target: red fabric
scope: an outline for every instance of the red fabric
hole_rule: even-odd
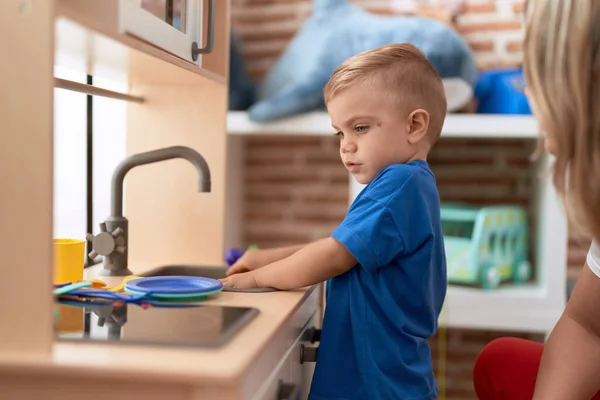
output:
[[[543,344],[523,339],[509,337],[497,339],[491,342],[481,351],[474,365],[473,376],[475,390],[479,400],[532,400],[534,388],[543,348]],[[599,392],[592,400],[600,400]]]

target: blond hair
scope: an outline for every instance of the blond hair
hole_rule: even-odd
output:
[[[429,114],[429,134],[435,141],[440,136],[447,109],[447,105],[444,87],[440,77],[434,68],[421,51],[413,45],[408,43],[388,45],[359,53],[340,64],[334,72],[324,88],[324,97],[327,104],[336,94],[348,87],[358,84],[367,84],[375,89],[390,93],[397,97],[402,105],[414,109],[425,109]]]
[[[600,0],[534,0],[525,5],[526,30],[524,44],[524,72],[527,90],[532,96],[532,107],[544,130],[545,135],[556,144],[556,158],[553,168],[553,182],[565,206],[568,217],[578,234],[600,240]],[[544,138],[540,137],[539,145],[543,144]]]

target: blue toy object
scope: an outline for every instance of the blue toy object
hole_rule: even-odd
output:
[[[473,285],[486,289],[496,289],[502,282],[512,281],[518,284],[528,281],[532,274],[532,268],[528,258],[528,232],[527,215],[525,209],[519,206],[492,206],[480,208],[457,204],[444,204],[441,208],[441,215],[447,262],[447,274],[449,283]]]
[[[227,264],[229,267],[233,265],[245,252],[246,250],[244,250],[237,248],[232,248],[228,250],[227,250],[225,254],[225,260]],[[258,246],[254,244],[249,246],[248,246],[247,250],[251,250],[252,249],[258,248]]]
[[[237,248],[233,248],[228,250],[225,254],[225,261],[228,266],[232,266],[245,252],[244,250]]]
[[[498,69],[482,72],[476,86],[474,95],[478,102],[477,113],[496,114],[531,114],[530,105],[523,91],[524,83],[523,72],[521,68],[514,68],[510,69]]]
[[[257,102],[249,110],[249,119],[260,123],[318,109],[324,108],[323,88],[337,66],[346,59],[360,52],[394,43],[410,42],[422,51],[443,79],[448,78],[463,80],[465,88],[459,96],[465,97],[464,90],[468,91],[467,99],[471,98],[473,88],[476,82],[478,72],[471,50],[463,38],[448,26],[434,19],[412,16],[390,15],[378,15],[372,14],[345,0],[313,0],[313,13],[289,44],[284,53],[270,70],[263,81],[258,87]],[[449,104],[457,103],[449,100]]]

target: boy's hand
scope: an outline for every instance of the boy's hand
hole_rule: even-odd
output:
[[[245,272],[243,273],[236,273],[235,275],[229,276],[220,280],[222,283],[224,289],[247,289],[260,288],[256,280],[253,272]]]
[[[269,250],[255,249],[250,249],[245,252],[232,266],[227,269],[226,275],[229,276],[254,270],[262,267],[267,265],[270,261],[265,253]]]

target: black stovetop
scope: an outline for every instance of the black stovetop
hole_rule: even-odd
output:
[[[256,308],[193,304],[182,308],[154,306],[147,309],[135,304],[117,305],[68,302],[61,301],[54,304],[59,313],[55,321],[55,336],[58,341],[101,342],[115,344],[131,344],[199,347],[215,347],[223,345],[253,319],[259,312]]]

